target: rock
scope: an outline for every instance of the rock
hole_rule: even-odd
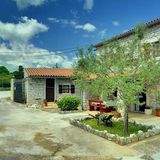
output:
[[[125,145],[126,143],[126,138],[124,137],[120,137],[119,142],[120,145]]]
[[[150,135],[148,131],[144,133],[144,134],[146,138],[150,137]]]
[[[138,139],[141,140],[145,139],[145,135],[143,131],[139,130],[137,136],[138,134]]]
[[[27,107],[30,107],[28,108],[38,109],[42,107],[43,106],[41,106],[37,104],[33,104]]]
[[[138,140],[138,136],[135,134],[130,134],[130,138],[132,142],[137,142]]]
[[[160,133],[160,129],[154,128],[152,130],[155,136],[156,135]]]
[[[112,137],[112,141],[116,142],[117,136],[113,134]]]
[[[150,136],[153,136],[154,134],[154,132],[150,129],[148,129],[148,132]]]
[[[106,131],[104,131],[104,138],[107,139],[108,139],[108,132]]]
[[[99,135],[99,131],[97,130],[94,131],[95,135]]]
[[[128,144],[132,142],[132,139],[130,137],[126,137],[126,144]]]

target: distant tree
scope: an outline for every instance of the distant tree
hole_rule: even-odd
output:
[[[0,66],[0,75],[9,75],[10,73],[8,69],[4,66]]]
[[[55,68],[59,68],[59,64],[57,63],[52,67]]]
[[[21,64],[18,68],[18,71],[14,71],[13,74],[16,79],[23,79],[24,77],[24,69],[22,65]]]
[[[9,71],[5,66],[0,66],[0,87],[4,88],[5,87],[10,87],[10,81],[12,76]]]

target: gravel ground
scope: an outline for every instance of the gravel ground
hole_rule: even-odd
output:
[[[0,104],[0,160],[62,160],[114,160],[121,159],[125,160],[134,159],[143,159],[150,155],[156,159],[157,159],[160,148],[160,136],[156,136],[147,140],[143,141],[133,144],[125,146],[119,146],[119,145],[87,132],[79,128],[72,126],[68,123],[69,118],[74,118],[88,115],[86,112],[80,113],[67,114],[51,113],[33,109],[25,108],[25,106],[21,104],[15,103],[10,102],[5,99],[1,99]]]
[[[0,91],[0,98],[7,98],[11,96],[10,94],[12,93],[9,91]]]

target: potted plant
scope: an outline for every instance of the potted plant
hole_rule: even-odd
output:
[[[147,115],[151,115],[152,114],[152,110],[151,106],[147,105],[145,107],[145,114]]]
[[[157,107],[155,110],[155,112],[156,116],[160,117],[160,107]]]

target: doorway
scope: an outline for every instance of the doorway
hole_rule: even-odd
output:
[[[140,93],[137,97],[137,104],[135,106],[135,111],[142,112],[146,111],[145,110],[146,102],[146,94],[144,92]]]
[[[46,98],[47,102],[53,102],[55,100],[54,97],[54,79],[46,79]]]

